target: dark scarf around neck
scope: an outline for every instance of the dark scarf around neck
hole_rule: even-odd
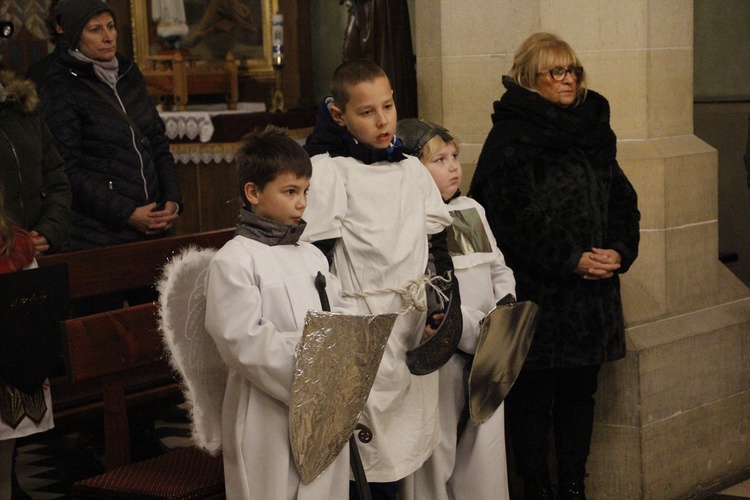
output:
[[[537,93],[520,86],[511,77],[503,76],[503,83],[507,90],[500,99],[494,103],[493,124],[471,184],[470,195],[476,192],[475,188],[491,175],[493,169],[503,160],[498,158],[489,159],[488,163],[481,161],[491,145],[492,155],[500,155],[509,160],[515,158],[532,158],[540,156],[563,156],[574,150],[580,151],[594,164],[608,164],[616,159],[616,137],[610,126],[610,107],[605,97],[588,89],[585,99],[578,103],[565,108],[552,103]]]
[[[270,246],[283,245],[292,245],[297,243],[306,226],[305,220],[296,225],[284,224],[268,218],[257,215],[248,209],[244,207],[240,209],[239,220],[236,226],[236,232],[240,235],[260,242]]]
[[[346,129],[335,123],[329,123],[322,131],[314,132],[308,137],[304,148],[311,157],[318,154],[329,153],[331,157],[345,156],[354,158],[368,165],[378,162],[399,162],[406,158],[403,151],[403,146],[400,140],[396,139],[394,144],[384,149],[376,149],[359,143]]]
[[[572,147],[588,150],[597,150],[614,158],[616,142],[616,137],[609,124],[610,110],[608,101],[598,93],[588,89],[585,99],[568,107],[562,107],[549,101],[536,92],[523,88],[507,75],[502,81],[508,91],[494,104],[493,125],[503,129],[503,134],[510,141],[516,141],[541,148],[566,150]]]

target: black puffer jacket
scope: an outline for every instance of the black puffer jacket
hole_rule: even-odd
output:
[[[620,273],[626,272],[638,254],[640,215],[635,191],[616,161],[616,137],[609,125],[609,105],[604,97],[590,90],[584,103],[566,108],[557,106],[535,93],[521,87],[507,77],[503,79],[508,92],[494,105],[493,127],[484,145],[471,186],[471,193],[486,209],[487,217],[508,264],[516,275],[518,300],[532,300],[541,306],[538,326],[525,366],[529,369],[582,366],[619,359],[625,355],[624,325],[618,276],[601,280],[585,280],[573,273],[582,253],[596,247],[618,250],[622,259]]]
[[[73,231],[65,246],[65,251],[140,241],[147,237],[125,223],[136,208],[153,202],[162,203],[170,200],[183,205],[172,154],[164,132],[164,125],[147,93],[141,72],[133,62],[118,55],[119,73],[115,91],[96,76],[92,64],[80,61],[63,51],[48,73],[43,92],[43,114],[63,158],[73,193]],[[86,79],[100,88],[115,102],[119,101],[150,142],[150,147],[144,146],[126,121],[111,104],[82,81]]]
[[[22,78],[11,71],[0,71],[0,183],[4,189],[5,207],[16,223],[28,231],[35,230],[45,237],[50,245],[50,252],[59,251],[70,230],[71,218],[71,193],[69,183],[64,171],[63,162],[54,145],[54,140],[38,111],[39,102],[33,82]]]

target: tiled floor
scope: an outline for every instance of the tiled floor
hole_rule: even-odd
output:
[[[30,497],[34,500],[66,500],[70,498],[68,494],[71,484],[78,480],[102,472],[101,458],[94,450],[94,446],[77,433],[63,436],[40,436],[34,439],[26,439],[20,443],[17,470],[20,485],[29,497],[15,497],[11,500],[26,500]],[[162,444],[169,448],[189,445],[189,425],[186,417],[179,412],[172,412],[169,416],[156,422],[156,433]],[[750,479],[709,497],[704,500],[733,500],[750,499]]]

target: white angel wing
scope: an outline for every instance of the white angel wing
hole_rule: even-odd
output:
[[[184,396],[189,405],[192,422],[192,436],[197,446],[212,454],[217,454],[221,449],[221,410],[228,374],[228,370],[204,325],[206,308],[205,279],[209,264],[216,251],[215,249],[203,249],[192,246],[184,249],[166,264],[157,283],[160,299],[159,313],[161,329],[172,367],[182,376]]]

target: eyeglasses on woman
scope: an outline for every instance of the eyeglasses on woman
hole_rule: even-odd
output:
[[[550,68],[550,70],[538,73],[536,75],[540,75],[548,73],[554,81],[563,81],[569,72],[576,80],[582,79],[583,71],[583,66],[571,66],[567,68],[559,67]]]

